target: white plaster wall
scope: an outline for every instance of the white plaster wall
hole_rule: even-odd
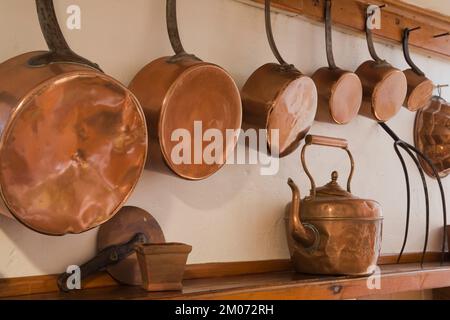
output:
[[[291,176],[300,185],[304,196],[309,188],[308,181],[299,165],[299,151],[282,161],[279,174],[272,177],[259,176],[259,166],[228,166],[210,179],[200,182],[187,182],[155,168],[146,171],[129,203],[150,211],[160,222],[169,241],[181,241],[194,245],[189,263],[218,262],[288,258],[283,222],[284,208],[291,196],[286,181]],[[57,0],[56,6],[60,19],[65,19],[65,9],[70,4],[79,4],[82,9],[82,29],[75,31],[63,30],[70,44],[79,53],[99,63],[105,71],[127,84],[138,70],[153,59],[171,53],[165,29],[165,6],[163,0]],[[204,59],[225,67],[233,76],[241,87],[249,75],[259,66],[274,59],[267,44],[264,29],[263,10],[235,0],[179,0],[179,15],[181,33],[186,49]],[[400,164],[395,155],[390,138],[372,121],[359,116],[352,124],[343,127],[316,123],[311,133],[348,138],[356,160],[357,169],[353,185],[354,194],[378,200],[383,206],[385,218],[383,253],[396,253],[400,249],[403,231],[406,193]],[[55,238],[36,234],[15,221],[0,217],[0,278],[56,273],[62,272],[67,265],[84,261],[95,253],[96,230],[84,234]],[[276,13],[273,18],[274,30],[280,48],[286,59],[308,74],[326,63],[322,25]],[[45,48],[31,0],[0,0],[0,61],[24,52]],[[319,184],[327,183],[332,170],[339,169],[342,183],[349,168],[346,156],[338,151],[316,148],[311,150],[309,157],[312,170]],[[335,31],[335,55],[340,66],[352,70],[369,57],[364,38]],[[411,237],[407,250],[413,252],[421,251],[424,238],[424,203],[420,180],[414,167],[410,165],[413,178],[412,217]],[[414,59],[436,83],[449,83],[450,61],[414,54]],[[439,250],[442,224],[440,201],[437,186],[430,180],[432,214],[430,250]],[[388,124],[401,136],[411,143],[414,115],[404,110]],[[401,68],[406,68],[400,47],[377,44],[380,55]],[[450,182],[448,178],[444,183],[448,193]],[[450,99],[450,90],[443,94]]]

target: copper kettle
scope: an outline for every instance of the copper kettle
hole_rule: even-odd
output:
[[[354,171],[354,161],[346,140],[326,137],[308,135],[306,139],[306,144],[302,151],[302,163],[305,171],[310,179],[312,188],[310,196],[300,201],[300,191],[291,178],[288,183],[293,192],[292,202],[288,207],[286,215],[287,238],[292,261],[296,271],[300,273],[335,275],[367,275],[373,273],[380,253],[382,226],[383,219],[380,205],[376,201],[360,199],[351,194],[351,181]],[[305,154],[306,150],[309,145],[317,145],[341,148],[347,152],[351,161],[351,171],[348,181],[346,191],[338,185],[338,174],[335,170],[332,175],[332,181],[323,187],[317,189],[315,182],[306,165]]]

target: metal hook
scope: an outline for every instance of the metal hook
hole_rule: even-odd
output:
[[[434,35],[433,38],[438,38],[448,36],[450,35],[450,32],[445,32],[447,33],[437,34],[439,35]]]
[[[406,28],[404,29],[403,38],[403,50],[404,56],[408,64],[417,75],[421,76],[425,76],[425,74],[412,60],[411,55],[410,57],[409,43],[409,39],[410,33],[421,29],[421,27],[417,27],[410,29],[411,28]]]
[[[437,85],[434,87],[438,90],[438,94],[439,98],[442,98],[442,88],[446,88],[449,87],[449,84],[444,84],[446,85]]]

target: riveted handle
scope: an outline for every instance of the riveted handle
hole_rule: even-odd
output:
[[[168,63],[175,63],[184,58],[188,57],[200,61],[200,59],[193,55],[186,52],[182,44],[180,35],[179,34],[178,22],[177,13],[177,0],[166,0],[166,17],[167,29],[171,45],[176,55],[168,59]]]
[[[305,139],[305,145],[302,150],[301,159],[302,165],[311,183],[311,197],[315,198],[316,194],[316,184],[313,177],[310,172],[307,166],[306,161],[306,151],[309,146],[314,145],[339,148],[346,151],[350,159],[351,165],[351,169],[349,177],[347,183],[347,191],[351,193],[351,182],[354,174],[355,166],[354,159],[351,152],[348,148],[348,144],[347,140],[338,138],[329,137],[312,135],[308,135]]]
[[[95,273],[111,265],[117,264],[135,252],[138,245],[148,243],[148,240],[145,234],[141,233],[137,233],[126,243],[111,246],[103,250],[95,257],[80,267],[81,279],[79,280],[83,280]],[[69,290],[67,281],[71,275],[67,273],[63,273],[58,278],[57,284],[61,291],[68,292]]]
[[[38,67],[54,63],[76,63],[86,65],[92,67],[101,71],[98,65],[80,56],[73,52],[67,43],[61,30],[58,21],[54,7],[54,3],[53,0],[36,0],[36,7],[40,25],[43,35],[49,48],[50,52],[30,59],[29,65]]]

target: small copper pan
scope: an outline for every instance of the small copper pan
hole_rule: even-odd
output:
[[[265,12],[266,30],[270,46],[279,63],[268,63],[256,70],[247,81],[242,90],[242,96],[244,111],[244,121],[254,127],[267,130],[267,141],[269,149],[281,157],[285,156],[295,151],[312,126],[317,110],[317,89],[312,79],[304,75],[292,65],[288,64],[281,56],[276,46],[273,36],[271,22],[271,0],[265,0]],[[272,141],[272,130],[279,130],[279,141]]]
[[[395,116],[400,110],[407,94],[407,82],[406,77],[403,72],[394,67],[386,61],[381,59],[377,54],[374,45],[372,32],[369,26],[374,13],[367,15],[366,28],[366,34],[369,51],[373,60],[366,61],[355,72],[359,77],[363,85],[363,102],[359,113],[378,122],[386,122]]]
[[[14,217],[28,227],[38,232],[51,235],[63,235],[69,233],[81,233],[102,224],[114,216],[131,194],[144,169],[147,151],[147,136],[144,115],[138,101],[128,89],[116,80],[104,74],[97,65],[75,54],[68,46],[59,27],[52,0],[36,0],[40,25],[50,51],[29,52],[0,63],[0,209],[2,214]]]
[[[411,68],[404,71],[407,81],[408,88],[407,91],[407,95],[404,103],[404,107],[413,112],[417,111],[429,105],[431,99],[433,95],[434,86],[433,82],[426,77],[424,72],[412,61],[409,49],[409,43],[410,33],[421,28],[420,27],[412,29],[407,28],[404,30],[403,41],[403,50],[406,61]]]
[[[328,67],[323,67],[316,71],[312,77],[317,87],[319,96],[318,106],[318,111],[316,116],[316,120],[324,122],[339,124],[347,124],[353,120],[358,114],[362,103],[363,88],[360,80],[355,73],[343,70],[337,67],[334,58],[332,44],[332,8],[331,0],[327,0],[325,5],[326,43],[326,47]]]
[[[232,152],[236,145],[237,139],[225,139],[228,130],[238,131],[241,127],[242,115],[242,108],[239,91],[235,83],[229,74],[219,66],[205,62],[194,56],[186,53],[181,43],[177,25],[176,0],[167,0],[167,22],[169,37],[175,56],[159,58],[146,66],[137,74],[128,88],[139,98],[145,112],[148,124],[150,139],[158,144],[162,155],[165,162],[174,173],[183,178],[191,180],[201,180],[209,177],[219,170],[224,164],[228,154]],[[225,141],[221,157],[222,161],[207,163],[201,157],[195,155],[197,148],[195,144],[194,137],[199,134],[203,136],[208,129],[219,130]],[[179,161],[173,157],[180,142],[173,134],[181,130],[189,133],[192,139],[188,143],[191,147],[191,153],[189,161]],[[211,142],[203,142],[203,151]],[[200,130],[195,129],[196,124]]]

